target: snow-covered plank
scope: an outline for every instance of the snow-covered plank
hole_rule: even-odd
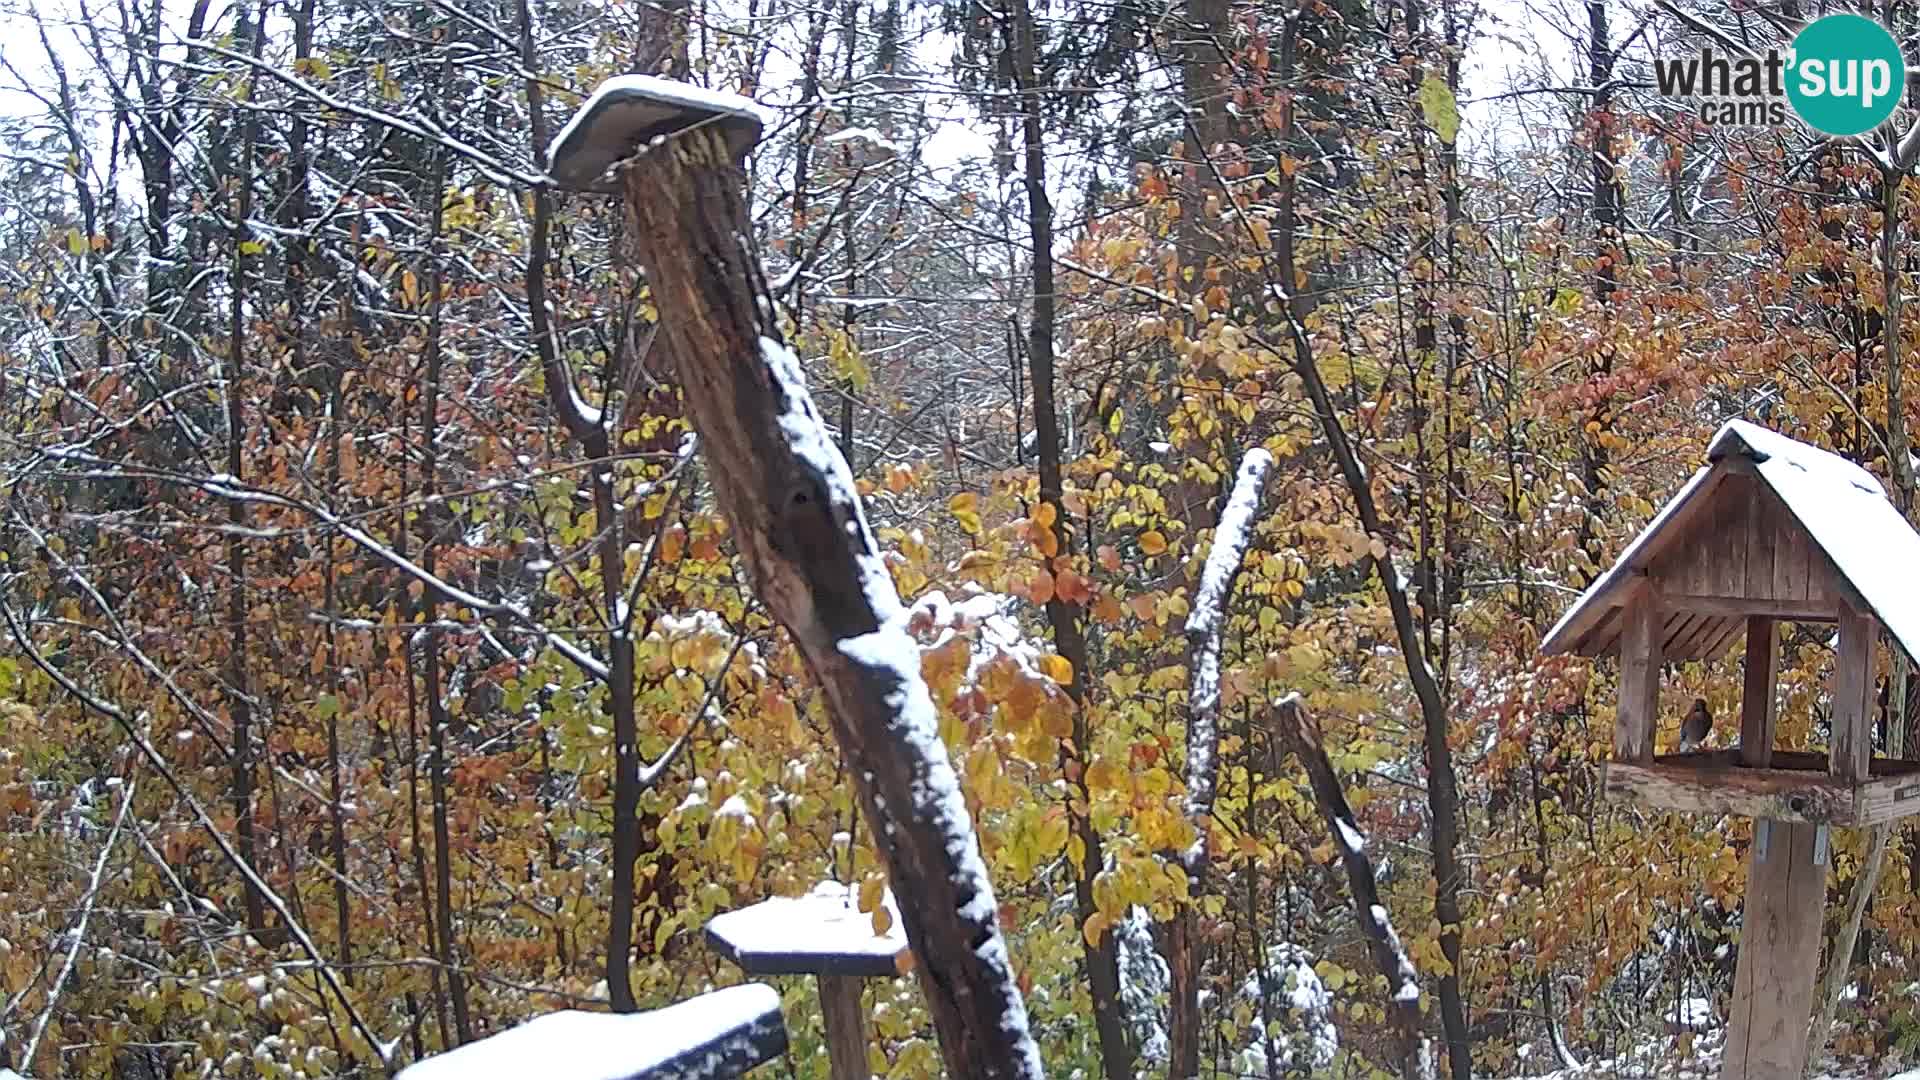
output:
[[[785,1052],[788,1043],[777,992],[765,984],[747,984],[714,991],[662,1009],[625,1015],[569,1010],[544,1015],[493,1036],[426,1059],[402,1071],[399,1080],[655,1080],[717,1080],[734,1077]]]
[[[899,974],[909,949],[899,911],[889,893],[881,901],[889,916],[887,933],[875,934],[873,914],[859,911],[855,887],[827,880],[799,897],[777,897],[712,918],[705,929],[712,945],[747,973],[758,976],[806,974],[881,977]]]

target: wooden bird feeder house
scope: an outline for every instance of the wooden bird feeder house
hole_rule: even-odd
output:
[[[1756,818],[1740,953],[1722,1077],[1795,1079],[1802,1074],[1819,952],[1830,827],[1873,825],[1920,812],[1920,764],[1872,756],[1876,647],[1882,629],[1908,657],[1920,653],[1920,608],[1910,576],[1920,569],[1920,540],[1869,472],[1832,454],[1740,420],[1723,426],[1709,445],[1708,461],[1547,635],[1541,652],[1621,658],[1612,758],[1602,781],[1607,796],[1666,810]],[[1825,755],[1774,749],[1778,622],[1836,624],[1829,746]],[[1740,717],[1717,720],[1711,740],[1736,746],[1657,755],[1654,746],[1661,716],[1682,717],[1688,702],[1660,702],[1660,677],[1666,662],[1718,657],[1744,638],[1745,662]]]

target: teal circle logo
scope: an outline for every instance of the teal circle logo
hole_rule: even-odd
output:
[[[1895,39],[1879,22],[1855,14],[1833,14],[1811,21],[1794,38],[1786,88],[1789,100],[1804,123],[1825,134],[1843,137],[1868,132],[1887,120],[1899,103],[1905,88],[1905,63]]]

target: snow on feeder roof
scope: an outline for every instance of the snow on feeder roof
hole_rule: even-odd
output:
[[[644,148],[652,140],[706,124],[718,125],[738,159],[756,143],[771,117],[760,105],[745,97],[645,75],[623,75],[605,81],[572,117],[552,146],[547,172],[565,186],[589,190],[614,190],[601,179],[610,168]]]
[[[825,974],[872,977],[901,974],[909,946],[890,891],[882,897],[891,919],[887,934],[875,934],[872,914],[859,912],[852,886],[826,880],[801,897],[775,897],[750,906],[715,916],[707,925],[708,941],[750,975]]]
[[[1912,657],[1920,657],[1920,597],[1908,577],[1920,562],[1920,540],[1870,473],[1839,456],[1739,419],[1723,425],[1708,447],[1708,461],[1546,635],[1541,652],[1601,656],[1619,651],[1625,603],[1638,584],[1651,580],[1666,594],[1662,627],[1664,658],[1674,660],[1717,656],[1739,637],[1749,614],[1801,621],[1836,621],[1842,602],[1876,618]]]

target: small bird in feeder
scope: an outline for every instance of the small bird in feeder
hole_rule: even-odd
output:
[[[1712,719],[1705,700],[1701,698],[1696,698],[1691,709],[1681,724],[1679,752],[1688,753],[1699,749],[1711,731]]]

